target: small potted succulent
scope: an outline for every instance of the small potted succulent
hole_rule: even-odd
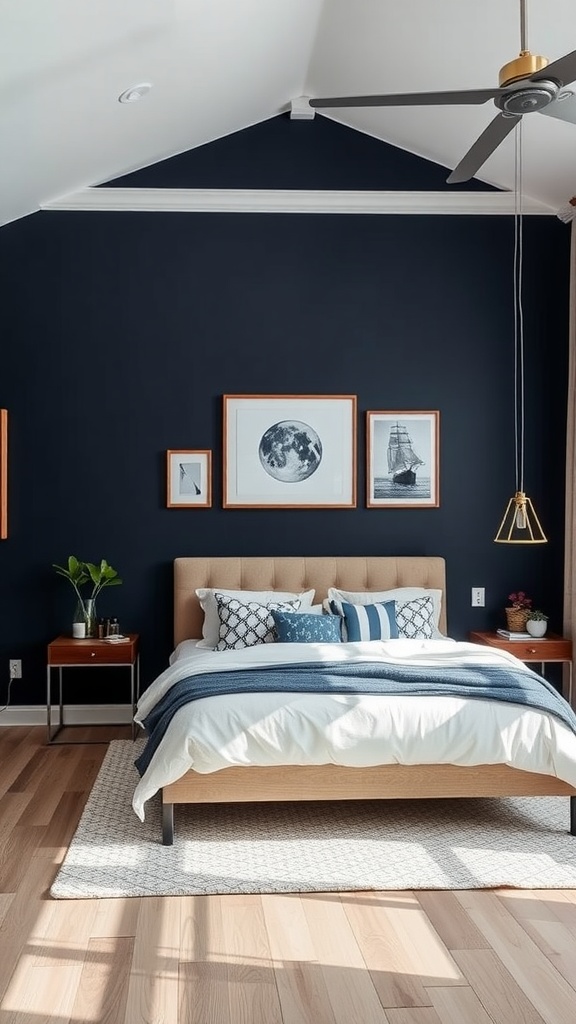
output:
[[[528,617],[531,612],[532,604],[532,599],[527,596],[525,592],[520,590],[509,594],[508,598],[510,605],[505,609],[508,627],[510,631],[520,632],[525,631]]]
[[[539,638],[543,637],[546,633],[549,616],[537,608],[529,612],[529,616],[526,622],[526,630],[532,637]]]

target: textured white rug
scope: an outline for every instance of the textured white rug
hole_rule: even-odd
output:
[[[175,845],[162,847],[159,797],[148,803],[146,821],[142,824],[131,809],[131,796],[138,777],[133,761],[141,746],[141,741],[112,741],[50,895],[57,898],[75,898],[197,894],[418,889],[466,889],[511,886],[523,888],[576,888],[576,838],[568,834],[569,802],[565,797],[453,800],[370,801],[359,802],[219,805],[176,808]]]

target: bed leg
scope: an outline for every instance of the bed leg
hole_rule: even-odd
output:
[[[570,796],[570,835],[576,836],[576,796]]]
[[[163,845],[173,845],[174,837],[174,803],[162,802],[162,841]]]

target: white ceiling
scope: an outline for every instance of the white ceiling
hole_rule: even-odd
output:
[[[516,57],[520,48],[520,0],[1,0],[0,15],[0,224],[35,212],[41,204],[182,152],[287,111],[294,97],[497,87],[499,67]],[[496,113],[491,100],[482,106],[335,110],[322,114],[452,169]],[[523,193],[558,210],[576,191],[576,126],[536,113],[523,118]],[[528,0],[528,43],[531,50],[553,60],[576,48],[576,3],[572,0]],[[480,171],[482,179],[501,188],[514,188],[514,141],[511,133]],[[154,83],[151,92],[138,103],[119,104],[119,94],[142,81]]]

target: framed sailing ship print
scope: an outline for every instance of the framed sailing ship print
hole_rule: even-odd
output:
[[[223,508],[356,508],[356,395],[223,395]]]
[[[439,411],[399,411],[367,411],[367,507],[428,508],[439,507]]]

